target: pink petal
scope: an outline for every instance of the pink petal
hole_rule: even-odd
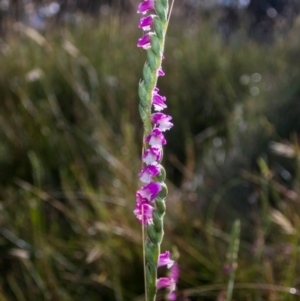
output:
[[[153,10],[155,7],[155,5],[154,0],[145,0],[145,1],[139,4],[137,12],[138,13],[146,14],[149,10]]]
[[[143,36],[143,37],[138,40],[138,44],[137,45],[138,47],[142,47],[143,49],[147,49],[151,48],[151,44],[150,35],[154,33],[148,33]]]
[[[150,147],[149,149],[145,150],[145,151],[142,157],[144,163],[149,164],[147,165],[152,164],[161,160],[162,156],[162,149],[158,147]]]
[[[172,267],[174,263],[174,261],[170,259],[170,252],[168,251],[164,252],[166,253],[161,253],[159,256],[158,268],[159,267],[167,265],[168,268]]]
[[[145,166],[142,170],[138,175],[139,175],[141,181],[145,183],[150,183],[153,178],[155,177],[160,173],[160,169],[158,165],[157,164],[153,164],[151,165]]]
[[[160,129],[156,128],[154,128],[150,134],[145,138],[146,142],[150,144],[152,146],[161,146],[166,144],[166,140]]]
[[[153,24],[153,17],[156,15],[148,15],[150,16],[142,17],[140,20],[139,28],[141,28],[145,31],[150,30]]]

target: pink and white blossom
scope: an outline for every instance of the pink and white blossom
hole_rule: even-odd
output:
[[[154,208],[150,205],[148,203],[142,202],[138,202],[133,212],[139,221],[141,223],[144,225],[151,224],[153,223],[153,219],[152,216]]]
[[[159,256],[158,267],[165,266],[166,264],[167,268],[171,268],[174,264],[174,261],[170,259],[170,252],[168,251],[164,252],[166,253],[161,253]]]
[[[166,140],[162,132],[159,128],[154,128],[151,132],[146,138],[145,141],[150,144],[148,145],[160,147],[161,146],[166,144]]]
[[[143,2],[139,4],[137,12],[138,13],[146,14],[148,11],[153,10],[154,10],[155,6],[155,0],[147,0],[143,1]]]
[[[173,127],[173,123],[172,123],[169,121],[173,118],[170,116],[165,114],[158,112],[160,113],[156,113],[152,114],[151,119],[152,123],[156,125],[161,131],[165,131],[170,129]]]
[[[165,105],[166,97],[162,96],[157,93],[158,92],[158,88],[154,89],[152,97],[152,105],[154,106],[154,110],[156,111],[160,111],[166,108],[168,108],[167,107],[166,103]]]
[[[141,172],[138,174],[140,178],[141,181],[145,183],[150,183],[154,177],[155,177],[160,174],[160,168],[158,164],[150,164],[152,165],[148,165],[142,168]]]
[[[156,162],[160,162],[160,161],[162,157],[162,149],[159,147],[151,147],[147,149],[146,149],[142,157],[143,162],[148,165]]]
[[[140,20],[139,28],[141,28],[145,31],[149,31],[153,25],[153,17],[154,19],[155,15],[148,15],[150,16],[142,17]]]
[[[137,200],[137,202],[141,202],[140,201],[145,199],[150,203],[154,201],[157,195],[158,195],[162,188],[160,183],[156,182],[152,182],[138,190],[136,194]]]
[[[145,34],[143,37],[138,40],[138,42],[137,46],[142,48],[146,50],[147,49],[151,48],[151,43],[150,36],[154,33],[148,32],[150,33]]]

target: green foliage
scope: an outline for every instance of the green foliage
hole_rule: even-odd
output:
[[[0,126],[0,271],[0,300],[18,301],[29,300],[143,300],[143,280],[140,227],[132,214],[140,162],[142,128],[138,112],[138,82],[145,57],[135,46],[139,34],[133,24],[138,24],[137,16],[135,21],[108,18],[100,24],[86,20],[80,27],[59,29],[44,36],[26,28],[0,44]],[[178,21],[170,24],[163,66],[167,76],[161,80],[160,92],[167,97],[175,126],[168,135],[168,145],[165,151],[165,164],[169,181],[168,188],[165,248],[178,247],[181,276],[179,288],[196,300],[225,300],[228,276],[225,271],[226,255],[231,243],[230,230],[235,219],[241,220],[240,244],[232,300],[299,300],[298,291],[290,288],[299,288],[299,153],[298,140],[291,135],[300,131],[299,118],[300,77],[298,56],[300,45],[294,42],[292,32],[276,42],[272,47],[261,46],[241,38],[226,46],[204,23],[187,28]],[[283,139],[291,141],[273,147],[271,152],[268,146],[271,139],[281,143]]]

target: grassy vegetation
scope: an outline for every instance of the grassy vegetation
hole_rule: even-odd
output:
[[[137,86],[146,54],[135,47],[139,33],[134,26],[138,21],[109,18],[99,24],[88,20],[75,28],[59,28],[43,35],[27,28],[19,28],[0,44],[0,168],[0,301],[51,300],[105,300],[143,300],[143,280],[140,226],[132,215],[138,183],[136,176],[140,169],[141,127],[138,112]],[[166,218],[166,237],[164,245],[178,255],[181,273],[179,287],[182,301],[186,295],[192,300],[263,300],[299,301],[300,289],[299,260],[300,220],[299,199],[299,122],[300,72],[298,56],[300,43],[295,41],[297,28],[270,46],[260,45],[243,37],[226,46],[206,23],[186,27],[175,20],[170,27],[164,64],[166,75],[159,83],[162,94],[167,96],[175,126],[169,134],[165,157],[169,181],[168,214]]]

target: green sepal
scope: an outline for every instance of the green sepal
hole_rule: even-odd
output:
[[[147,88],[144,81],[140,81],[138,91],[139,96],[140,100],[140,105],[141,103],[143,107],[144,105],[144,107],[148,105],[147,96]]]
[[[143,71],[144,85],[147,87],[149,87],[151,84],[153,80],[153,72],[151,68],[147,62],[144,65]]]
[[[156,1],[155,0],[155,5],[156,11],[158,15],[162,22],[166,22],[167,20],[167,10],[164,4],[166,3],[161,3],[164,1],[158,1],[160,0]]]
[[[146,276],[147,286],[148,288],[151,287],[152,279],[152,265],[147,264],[146,267]]]
[[[159,39],[162,39],[163,37],[163,32],[162,23],[160,19],[156,17],[153,20],[154,29],[156,34]]]
[[[161,4],[165,7],[166,10],[168,10],[168,6],[169,2],[168,0],[161,0]]]
[[[167,187],[165,183],[159,183],[161,184],[161,188],[162,188],[158,195],[156,197],[157,200],[161,200],[165,199],[168,193],[168,191]]]
[[[146,243],[145,250],[145,256],[147,264],[149,264],[149,266],[153,266],[151,265],[155,264],[154,251],[154,245],[149,239]]]
[[[146,277],[147,279],[151,279],[151,269],[149,265],[147,265],[146,272]]]
[[[153,278],[151,277],[147,278],[147,282],[148,296],[148,300],[155,300],[156,292],[157,292],[156,283],[155,283]]]
[[[166,205],[164,199],[156,199],[155,204],[156,204],[156,208],[158,212],[160,215],[164,215],[166,211]]]
[[[162,147],[161,152],[161,157],[159,161],[157,162],[160,163],[161,163],[163,158],[164,153],[164,149]]]
[[[153,224],[149,224],[147,227],[147,233],[150,240],[153,244],[157,244],[158,242],[158,238],[155,228]]]
[[[155,35],[151,35],[150,37],[151,43],[151,48],[155,55],[157,56],[161,56],[161,49],[160,42],[159,38]]]
[[[157,58],[156,54],[151,50],[153,49],[148,49],[147,52],[147,60],[152,70],[156,70],[157,68]]]
[[[147,112],[148,111],[140,102],[139,106],[139,110],[140,116],[143,121],[145,121],[148,115]]]
[[[155,178],[160,182],[164,182],[166,178],[166,172],[163,166],[161,165],[159,165],[160,170],[160,174]]]
[[[152,130],[152,126],[151,121],[148,117],[144,120],[143,119],[144,123],[144,130],[145,136],[148,136]],[[147,112],[147,116],[149,116],[149,113],[148,114]],[[147,111],[149,112],[150,109]]]
[[[159,234],[161,234],[163,229],[163,220],[162,216],[159,211],[155,210],[153,213],[153,221],[155,229],[158,233]]]

